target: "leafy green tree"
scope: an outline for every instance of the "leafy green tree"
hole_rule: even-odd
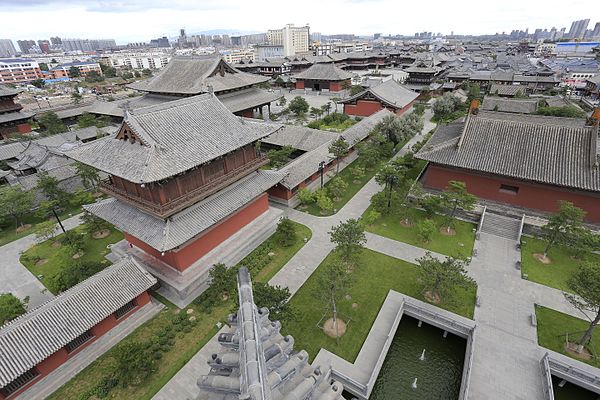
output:
[[[341,160],[344,156],[346,156],[349,150],[349,143],[345,140],[343,136],[341,136],[331,143],[328,149],[331,154],[335,157],[336,161],[336,174],[339,173],[339,168]]]
[[[37,224],[36,229],[36,239],[41,242],[49,240],[53,238],[57,232],[58,228],[55,222],[48,220]]]
[[[330,111],[332,107],[331,102],[327,102],[327,103],[321,106],[322,111],[328,115],[330,114]]]
[[[334,207],[333,201],[327,195],[325,190],[318,190],[315,194],[316,201],[317,205],[321,211],[321,214],[326,214],[332,212]]]
[[[329,181],[327,187],[329,191],[334,198],[335,199],[339,199],[343,196],[346,191],[348,187],[348,185],[343,179],[338,176],[335,177]]]
[[[152,70],[146,68],[142,70],[142,75],[144,75],[146,77],[151,77],[153,75]]]
[[[540,107],[536,112],[536,114],[540,115],[561,117],[574,118],[585,118],[586,116],[584,111],[574,106],[564,106],[562,107]]]
[[[400,142],[399,133],[401,129],[399,119],[394,116],[390,115],[385,117],[381,120],[377,126],[377,128],[381,134],[383,134],[388,141],[392,142],[394,147]]]
[[[228,295],[234,290],[236,279],[236,272],[237,272],[235,268],[229,268],[221,263],[219,263],[214,265],[212,269],[209,272],[210,286],[210,290],[213,294],[217,298],[221,299],[223,295]]]
[[[478,84],[471,84],[470,83],[469,88],[467,95],[467,100],[469,103],[473,100],[480,100],[481,98],[480,85]]]
[[[331,228],[329,232],[331,242],[336,244],[335,251],[346,265],[350,265],[355,263],[358,256],[366,243],[366,237],[364,227],[358,219],[350,219]]]
[[[310,113],[313,117],[317,118],[321,116],[323,112],[320,108],[312,107],[310,109]]]
[[[298,192],[298,199],[302,205],[306,206],[307,205],[314,202],[315,200],[315,196],[311,191],[310,189],[306,188],[300,188]]]
[[[391,207],[392,203],[392,194],[393,192],[401,181],[402,180],[404,171],[400,170],[389,164],[384,165],[376,175],[375,178],[377,183],[384,186],[384,190],[386,194],[387,200],[387,205],[388,211]]]
[[[24,216],[29,213],[33,204],[35,194],[31,191],[24,191],[14,187],[10,187],[0,191],[0,216],[8,216],[14,219],[15,223],[15,227],[22,226],[22,221]]]
[[[449,93],[445,93],[443,96],[438,98],[434,103],[432,107],[433,113],[434,111],[434,116],[437,120],[441,120],[450,116],[454,112],[458,110],[459,108],[464,107],[460,99]]]
[[[323,275],[319,281],[316,290],[315,296],[321,297],[327,305],[327,313],[332,315],[333,327],[336,332],[336,339],[339,345],[338,320],[338,303],[342,298],[349,287],[350,287],[352,274],[349,274],[347,268],[343,263],[333,261],[326,263],[320,267],[323,271]]]
[[[121,75],[121,77],[125,80],[130,80],[134,78],[134,74],[128,71],[124,71]]]
[[[308,112],[310,108],[308,103],[304,98],[300,96],[296,96],[295,98],[291,100],[288,107],[290,111],[297,115],[299,117],[303,115],[307,112]]]
[[[425,105],[419,103],[414,106],[414,111],[416,114],[421,116],[422,115],[425,113]]]
[[[467,191],[465,182],[458,181],[450,181],[447,188],[442,194],[442,201],[445,207],[450,211],[447,220],[447,232],[450,232],[451,225],[458,208],[466,211],[470,211],[474,208],[477,198]]]
[[[354,179],[352,179],[356,182],[360,181],[366,174],[365,168],[364,167],[360,165],[356,165],[356,166],[352,168],[351,173]]]
[[[596,327],[600,321],[600,263],[596,262],[593,263],[589,262],[581,265],[577,271],[571,276],[567,282],[568,287],[573,294],[569,293],[564,293],[565,298],[575,307],[581,311],[587,316],[588,311],[594,316],[590,318],[590,324],[580,339],[577,341],[578,345],[577,352],[580,354],[589,343]]]
[[[71,97],[74,103],[77,104],[78,104],[82,101],[83,97],[77,90],[76,90],[72,92]]]
[[[49,69],[48,64],[46,63],[40,63],[38,64],[41,71],[48,71]]]
[[[96,119],[95,115],[85,112],[79,117],[78,118],[78,128],[81,129],[93,126],[103,125]],[[103,126],[98,126],[101,127]]]
[[[579,237],[583,229],[583,219],[585,215],[585,211],[573,205],[573,203],[565,201],[559,201],[559,211],[551,215],[548,219],[548,223],[542,227],[542,233],[547,243],[544,252],[544,257],[547,257],[549,250],[556,245],[568,245],[575,242]]]
[[[419,206],[424,209],[426,214],[427,218],[431,218],[442,211],[444,206],[441,197],[433,195],[424,195],[419,200]]]
[[[38,173],[38,178],[37,189],[41,191],[47,199],[51,201],[55,201],[59,205],[66,204],[68,195],[59,185],[59,181],[55,178],[51,176],[45,171]]]
[[[77,191],[73,194],[71,196],[69,202],[74,208],[87,204],[92,204],[95,200],[94,196],[88,191],[83,189]]]
[[[360,85],[352,85],[350,89],[350,96],[354,96],[364,91],[364,88]]]
[[[111,228],[111,225],[106,221],[86,211],[85,210],[81,217],[82,223],[83,221],[85,231],[91,235],[97,232],[109,229]]]
[[[58,202],[55,200],[42,200],[35,211],[35,215],[39,218],[43,219],[52,218],[54,221],[54,216],[53,211],[59,208]]]
[[[276,85],[281,87],[285,86],[285,81],[280,77],[282,76],[277,76],[276,80],[275,78],[275,83]]]
[[[436,230],[436,226],[433,220],[429,219],[423,219],[417,223],[417,235],[423,243],[428,243],[431,239]]]
[[[32,85],[38,88],[43,88],[45,86],[45,82],[44,79],[39,78],[31,82]]]
[[[285,97],[281,97],[279,100],[279,101],[278,105],[282,107],[286,106],[287,100]]]
[[[381,217],[381,213],[373,209],[363,215],[362,219],[365,223],[366,225],[371,226]]]
[[[89,71],[86,75],[85,80],[86,82],[91,83],[96,83],[104,81],[105,79],[103,76],[96,71]]]
[[[269,318],[272,320],[278,320],[284,322],[288,322],[294,319],[296,312],[289,302],[291,295],[289,289],[285,287],[276,286],[272,286],[266,283],[260,282],[253,282],[253,294],[255,304],[259,307],[265,307],[269,309]]]
[[[381,158],[381,156],[376,144],[374,141],[369,141],[367,142],[363,142],[358,145],[358,153],[362,163],[365,167],[365,168],[370,170],[378,164]]]
[[[448,257],[443,261],[433,257],[429,251],[425,256],[418,259],[420,279],[423,285],[426,296],[434,300],[439,300],[443,299],[446,301],[451,298],[458,288],[467,288],[474,285],[474,280],[468,276],[465,267],[465,262],[461,260]]]
[[[69,69],[69,70],[68,74],[70,78],[76,78],[81,76],[81,73],[78,67],[72,66]]]
[[[20,300],[15,296],[10,293],[0,294],[0,326],[1,326],[26,312],[26,305]]]
[[[68,130],[62,120],[58,118],[57,114],[51,111],[43,113],[39,120],[39,124],[45,129],[46,133],[50,135],[54,135],[60,133],[67,132]]]
[[[294,223],[287,217],[282,217],[277,225],[276,232],[278,236],[278,240],[279,244],[285,247],[289,247],[295,243],[297,237],[296,230]]]
[[[85,246],[85,242],[82,236],[76,231],[70,230],[63,234],[63,236],[61,239],[62,244],[66,246],[69,250],[72,255],[82,252]]]
[[[156,368],[156,360],[151,353],[150,348],[150,343],[135,341],[125,341],[118,346],[114,354],[116,373],[120,383],[123,387],[140,385]]]
[[[95,168],[79,162],[76,162],[75,166],[78,174],[82,181],[83,186],[88,190],[96,190],[100,181],[100,177],[97,169]]]
[[[142,74],[140,72],[136,70],[136,71],[133,72],[135,78],[141,78],[142,76]]]
[[[100,65],[102,73],[106,78],[113,78],[117,76],[117,72],[115,68],[101,63]]]
[[[57,293],[62,292],[74,286],[102,270],[104,267],[102,263],[90,261],[73,260],[68,263],[56,274],[51,277],[49,285],[53,292]]]
[[[271,166],[275,168],[280,168],[288,162],[289,158],[295,149],[292,147],[287,145],[279,149],[274,149],[267,151],[267,155],[270,161]]]

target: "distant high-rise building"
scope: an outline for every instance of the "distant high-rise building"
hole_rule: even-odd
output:
[[[38,45],[42,53],[46,54],[50,52],[50,41],[46,40],[38,40]]]
[[[600,22],[597,22],[592,32],[592,36],[596,38],[600,37]]]
[[[376,33],[373,35],[373,39],[376,40],[380,38],[382,34],[380,33]]]
[[[116,43],[114,39],[101,39],[97,40],[81,39],[62,39],[62,47],[64,51],[71,52],[89,52],[91,51],[108,49],[116,47]]]
[[[57,46],[62,45],[62,41],[60,37],[52,37],[51,36],[50,41],[53,46]]]
[[[313,42],[321,42],[322,40],[322,34],[319,32],[314,32],[311,34],[311,38]]]
[[[11,39],[0,39],[0,57],[14,57],[16,54],[16,50],[13,43]]]
[[[36,45],[35,41],[33,40],[18,40],[17,43],[20,49],[20,51],[21,53],[28,54],[31,48]]]
[[[583,20],[573,21],[573,22],[570,29],[568,33],[568,37],[574,39],[582,39],[584,36],[590,20],[588,19],[581,19]]]
[[[163,37],[155,39],[152,39],[150,42],[150,47],[165,48],[171,47],[168,39],[166,36],[163,36]]]
[[[292,56],[298,53],[307,53],[309,50],[309,43],[310,31],[309,26],[296,27],[292,24],[288,24],[282,29],[269,30],[267,33],[268,42],[272,45],[282,45],[284,49],[284,56]]]

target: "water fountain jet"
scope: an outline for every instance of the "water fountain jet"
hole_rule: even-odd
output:
[[[421,360],[419,361],[424,361],[425,359],[425,351],[427,350],[423,349],[422,353],[419,359]]]
[[[412,388],[415,389],[417,389],[417,382],[418,378],[415,378],[412,384]]]

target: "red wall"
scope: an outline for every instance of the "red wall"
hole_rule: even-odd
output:
[[[344,104],[344,113],[348,115],[369,116],[379,111],[384,108],[383,104],[378,101],[372,100],[357,100],[356,104]],[[414,103],[414,100],[402,108],[394,110],[393,108],[389,110],[396,113],[395,114],[399,116],[411,108]]]
[[[469,192],[481,198],[511,204],[522,207],[540,210],[546,212],[557,212],[559,199],[571,202],[576,206],[586,211],[586,220],[594,222],[600,222],[600,194],[572,191],[564,188],[527,182],[494,176],[481,175],[456,169],[452,169],[430,164],[423,177],[423,183],[425,187],[442,190],[446,188],[450,180],[464,181]],[[518,193],[514,194],[500,192],[500,183],[519,187]]]
[[[25,386],[18,391],[11,395],[8,399],[15,398],[41,379],[49,374],[61,365],[95,341],[110,330],[126,319],[151,300],[148,292],[144,292],[136,297],[136,307],[124,316],[117,320],[113,313],[90,329],[94,337],[78,348],[74,351],[70,353],[63,347],[45,359],[36,366],[39,375]],[[6,398],[0,393],[0,400],[4,400]]]
[[[263,194],[224,220],[200,234],[200,235],[178,250],[165,252],[164,256],[157,250],[140,240],[127,233],[124,233],[126,240],[132,244],[166,263],[179,271],[183,271],[203,256],[216,247],[249,223],[268,210],[268,195],[264,192]]]
[[[27,133],[32,131],[31,127],[28,123],[24,123],[22,124],[18,124],[16,127],[18,132],[21,133]]]
[[[342,88],[343,82],[330,82],[329,86],[329,90],[333,92],[337,92],[342,90]]]
[[[304,81],[298,80],[300,81],[296,81],[296,89],[303,89],[305,88]]]

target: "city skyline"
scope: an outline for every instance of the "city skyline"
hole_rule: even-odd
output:
[[[311,30],[325,34],[352,33],[359,35],[371,35],[375,33],[412,35],[416,32],[427,31],[465,35],[481,35],[529,29],[530,33],[539,28],[544,29],[570,27],[572,21],[590,18],[592,27],[600,18],[592,15],[593,5],[592,0],[575,0],[567,9],[559,7],[558,1],[545,2],[543,6],[537,2],[520,2],[513,0],[485,5],[483,13],[482,7],[465,0],[453,2],[434,2],[436,13],[425,12],[420,4],[399,5],[391,0],[336,0],[325,3],[309,2],[294,8],[294,14],[281,17],[282,5],[272,0],[264,1],[258,6],[250,6],[240,0],[210,1],[199,4],[186,0],[165,1],[159,0],[144,2],[136,0],[127,2],[109,0],[84,2],[68,0],[37,0],[16,4],[0,4],[0,10],[5,17],[0,37],[16,40],[29,39],[43,39],[53,36],[96,39],[115,38],[118,44],[146,41],[161,36],[176,37],[180,28],[185,27],[190,34],[219,29],[242,33],[262,32],[291,23],[298,25],[310,24]],[[423,18],[403,18],[403,15],[413,15],[422,13]],[[396,12],[381,12],[389,9]],[[315,14],[316,7],[321,11]]]

